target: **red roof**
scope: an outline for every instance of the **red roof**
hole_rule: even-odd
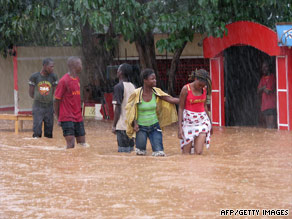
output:
[[[252,46],[270,55],[271,56],[275,56],[280,55],[280,48],[277,43],[277,35],[274,31],[263,25],[256,23],[248,21],[241,21],[225,25],[228,30],[228,34],[221,38],[208,37],[204,39],[203,44],[204,58],[212,58],[216,56],[228,47],[240,45],[247,45]]]

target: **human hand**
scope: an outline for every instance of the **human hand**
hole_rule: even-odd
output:
[[[184,135],[183,131],[181,130],[183,129],[179,129],[178,132],[178,137],[179,139],[183,139]]]
[[[112,131],[113,134],[116,134],[116,127],[113,126],[111,131]]]
[[[265,87],[264,91],[266,94],[270,94],[272,91],[266,88]]]
[[[136,122],[134,125],[134,131],[137,132],[139,131],[139,126]]]
[[[263,86],[258,89],[258,92],[264,92],[266,88],[266,85]]]
[[[60,128],[61,126],[61,122],[59,120],[58,123],[57,123]]]

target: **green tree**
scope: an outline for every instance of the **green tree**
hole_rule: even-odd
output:
[[[138,51],[140,64],[141,69],[150,68],[154,69],[155,72],[158,73],[157,69],[155,49],[154,36],[154,31],[157,25],[157,21],[160,15],[157,12],[157,8],[160,6],[158,1],[140,0],[121,0],[117,11],[118,16],[116,18],[116,31],[122,34],[125,40],[135,44],[137,51]],[[159,85],[159,77],[157,77],[158,83]]]
[[[106,82],[104,75],[107,66],[112,62],[117,44],[117,35],[122,34],[125,40],[135,43],[139,56],[141,68],[153,68],[157,73],[155,51],[155,45],[161,51],[165,50],[174,54],[169,74],[168,92],[173,93],[173,83],[180,56],[187,42],[193,41],[194,32],[218,37],[222,37],[225,31],[225,25],[238,20],[251,20],[273,28],[276,22],[285,21],[291,21],[292,13],[290,0],[256,0],[252,1],[232,0],[157,0],[153,1],[145,0],[20,0],[0,0],[0,50],[4,56],[12,45],[76,45],[81,46],[85,60],[85,73],[87,80],[97,79]],[[167,33],[168,37],[159,41],[154,45],[154,38],[153,34],[158,31]]]
[[[292,6],[290,0],[283,0],[279,1],[275,0],[257,0],[253,1],[231,0],[199,0],[195,1],[189,0],[183,0],[179,1],[173,0],[161,0],[161,2],[165,6],[161,8],[159,22],[159,29],[163,32],[168,34],[168,38],[158,41],[156,45],[160,52],[164,50],[174,53],[169,73],[168,90],[169,93],[173,94],[173,89],[175,74],[179,61],[180,56],[187,42],[189,42],[193,40],[194,33],[206,34],[208,36],[223,37],[224,33],[228,34],[225,28],[226,24],[241,20],[247,20],[257,22],[273,29],[275,29],[275,23],[283,21],[290,22],[292,21]]]
[[[40,0],[0,0],[0,50],[3,56],[7,55],[7,51],[14,45],[25,45],[52,46],[65,45],[82,46],[83,54],[85,58],[85,63],[84,63],[87,81],[96,77],[104,81],[104,74],[107,64],[112,60],[112,53],[114,46],[114,36],[111,25],[114,6],[114,1],[74,0],[50,0],[46,1]]]
[[[54,0],[47,1],[27,0],[19,1],[21,0],[0,0],[0,51],[5,57],[7,54],[7,50],[11,48],[14,45],[20,44],[23,45],[54,45],[63,42],[64,35],[62,34],[64,29],[60,22],[54,22],[58,15],[56,13],[57,2]],[[53,34],[57,32],[60,34]]]
[[[106,84],[104,76],[107,65],[112,63],[117,43],[117,35],[122,34],[125,39],[135,43],[139,54],[141,67],[144,68],[148,67],[156,70],[155,49],[153,33],[154,23],[154,18],[150,19],[151,15],[152,5],[146,1],[124,0],[109,1],[107,0],[51,0],[47,1],[37,0],[0,0],[1,10],[0,20],[1,30],[0,34],[2,39],[0,46],[0,50],[2,54],[6,54],[7,48],[11,45],[66,45],[81,46],[83,50],[85,71],[87,80],[97,79]]]
[[[106,83],[105,73],[107,70],[107,66],[113,62],[115,43],[114,22],[115,17],[114,12],[117,5],[114,1],[98,0],[60,0],[59,2],[58,11],[68,30],[69,30],[66,35],[66,39],[70,45],[81,45],[84,58],[84,67],[85,73],[84,80],[87,82],[96,80],[102,84]]]

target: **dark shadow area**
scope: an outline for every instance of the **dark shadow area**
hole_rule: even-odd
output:
[[[225,100],[225,112],[226,126],[263,126],[263,120],[260,112],[261,102],[261,97],[257,93],[257,87],[262,76],[261,67],[264,60],[266,60],[271,63],[273,71],[275,68],[275,57],[271,57],[265,53],[261,52],[261,51],[249,46],[236,46],[228,48],[224,52],[224,78]]]
[[[106,82],[104,83],[97,83],[97,81],[93,80],[91,80],[89,84],[84,87],[84,92],[83,90],[84,96],[84,101],[88,103],[103,103],[105,102],[104,98],[104,94],[107,93],[113,93],[113,89],[114,87],[119,81],[117,77],[117,72],[119,65],[115,65],[113,66],[108,66],[107,68],[107,72],[105,76],[106,78]],[[140,69],[138,65],[132,65],[133,70],[133,74],[129,76],[128,80],[134,84],[136,88],[142,86],[141,80],[140,77]]]

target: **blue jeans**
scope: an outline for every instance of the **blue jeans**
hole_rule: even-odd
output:
[[[162,131],[158,122],[156,124],[149,126],[143,126],[139,125],[139,130],[136,134],[136,148],[142,150],[146,150],[147,138],[147,136],[150,140],[150,142],[152,147],[152,151],[154,152],[158,151],[162,151],[164,150],[162,140]]]
[[[129,138],[127,135],[125,130],[116,130],[117,139],[118,145],[118,152],[128,152],[128,153],[132,151],[133,151],[134,147],[134,140]]]

